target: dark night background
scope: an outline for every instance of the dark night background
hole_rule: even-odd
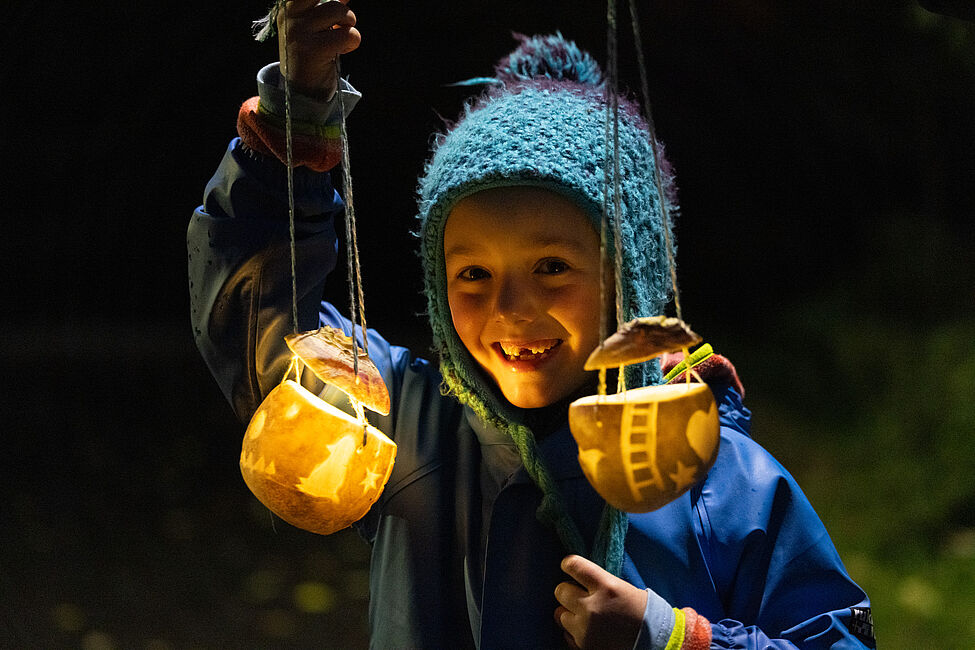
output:
[[[166,648],[363,646],[368,550],[348,531],[323,539],[274,520],[246,490],[237,467],[242,430],[194,349],[187,312],[184,228],[231,136],[239,103],[255,92],[254,74],[277,50],[251,40],[248,23],[266,10],[265,1],[182,3],[16,2],[4,13],[2,71],[3,237],[3,297],[0,315],[4,469],[0,483],[0,647]],[[795,473],[826,523],[853,576],[872,593],[881,647],[975,647],[975,482],[971,477],[975,423],[975,225],[975,28],[964,2],[864,1],[640,1],[656,127],[677,170],[683,214],[677,230],[684,318],[739,367],[755,417],[754,435]],[[485,74],[514,44],[509,34],[560,31],[605,61],[605,4],[596,2],[357,3],[363,45],[342,66],[364,98],[350,120],[350,144],[369,321],[394,341],[425,347],[419,268],[412,239],[413,191],[431,133],[457,114],[465,92],[445,84]],[[627,18],[621,28],[622,77],[638,88]],[[341,297],[344,279],[338,274],[329,290]]]

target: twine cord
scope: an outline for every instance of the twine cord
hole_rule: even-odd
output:
[[[368,356],[367,329],[364,302],[364,293],[359,256],[351,174],[344,96],[340,88],[337,89],[340,118],[340,135],[342,154],[342,174],[345,204],[346,242],[349,283],[350,316],[353,326],[353,347],[354,369],[358,382],[358,353],[356,349],[355,329],[356,325],[361,326],[363,349]],[[341,70],[340,57],[336,56],[334,62],[337,81],[341,79]]]
[[[607,157],[604,161],[603,169],[604,173],[602,199],[602,211],[600,227],[600,289],[601,303],[604,303],[608,294],[606,284],[607,258],[607,242],[609,235],[608,210],[609,163]],[[600,311],[600,348],[609,335],[607,310],[604,304]],[[605,127],[604,132],[604,141],[608,143],[610,135],[609,101],[607,96]]]
[[[679,320],[683,320],[679,292],[676,275],[676,268],[671,233],[669,227],[669,210],[664,192],[660,164],[660,157],[654,122],[652,116],[647,70],[644,56],[636,4],[636,0],[629,0],[631,19],[642,93],[644,117],[650,133],[654,167],[654,178],[660,206],[667,259],[676,316]]]
[[[610,214],[610,186],[612,186],[612,223],[614,242],[615,300],[617,327],[623,324],[621,217],[622,218],[619,137],[618,56],[616,0],[607,0],[607,64],[606,103],[604,137],[607,149],[603,170],[602,221],[600,231],[600,254],[601,268],[605,269],[608,243]],[[643,112],[649,133],[652,156],[654,179],[660,210],[668,268],[677,318],[683,320],[676,278],[676,272],[668,206],[660,168],[661,159],[651,112],[646,68],[635,0],[630,0],[629,4],[643,98]],[[607,504],[594,545],[594,554],[601,559],[608,570],[619,575],[624,553],[624,543],[628,522],[627,516]],[[605,340],[607,333],[608,298],[605,280],[600,277],[600,290],[604,307],[600,316],[601,337]],[[621,365],[618,374],[618,392],[626,391],[625,374]],[[601,370],[599,376],[599,395],[605,395],[605,370]]]
[[[615,0],[609,2],[613,8],[611,12],[611,26],[612,38],[610,42],[611,59],[610,64],[610,76],[612,104],[612,124],[613,146],[612,156],[613,170],[613,224],[615,252],[615,300],[617,328],[623,324],[622,275],[623,264],[622,257],[623,253],[621,231],[622,208],[621,203],[620,156],[619,139],[618,55],[618,45],[616,35],[617,30]]]
[[[286,170],[288,203],[290,255],[292,294],[292,309],[293,331],[296,335],[299,331],[298,311],[296,257],[296,240],[293,161],[293,129],[291,107],[291,89],[287,74],[282,74],[285,99]],[[280,38],[284,40],[286,44],[284,50],[284,69],[288,70],[287,25],[287,19],[282,24]],[[273,13],[275,20],[278,12],[284,8],[285,0],[278,0],[277,11]]]
[[[609,146],[611,135],[611,124],[614,118],[613,109],[613,100],[615,96],[615,84],[612,78],[612,59],[614,58],[615,30],[608,26],[607,31],[607,78],[604,84],[605,99],[604,138],[606,152],[603,162],[603,174],[602,209],[600,235],[600,267],[603,271],[600,275],[600,294],[604,304],[608,295],[605,279],[605,272],[607,265],[607,246],[609,235],[609,189],[611,181],[611,164]],[[605,341],[609,334],[608,326],[607,311],[605,304],[600,313],[600,340]],[[615,9],[612,0],[610,0],[607,9],[607,22],[610,26],[615,19]],[[614,260],[614,269],[618,264],[618,260]]]
[[[622,287],[622,248],[620,228],[621,210],[621,185],[619,175],[620,163],[619,140],[618,62],[617,17],[615,0],[610,0],[607,4],[607,48],[606,115],[605,138],[608,149],[612,138],[611,150],[608,151],[604,162],[604,191],[603,196],[604,224],[611,223],[614,241],[615,301],[616,324],[617,328],[623,323]],[[600,248],[605,250],[608,232],[604,232]],[[612,190],[612,219],[610,219],[609,200],[610,187]]]
[[[368,356],[368,345],[363,286],[358,247],[349,154],[345,104],[345,99],[341,89],[337,89],[340,120],[340,138],[342,153],[342,167],[345,209],[346,239],[349,285],[350,319],[352,323],[353,369],[358,383],[358,342],[355,335],[356,327],[360,327],[362,334],[362,349]],[[293,332],[299,333],[297,282],[296,244],[294,184],[293,124],[291,94],[291,85],[287,74],[282,74],[285,99],[285,119],[286,165],[291,271]],[[286,0],[278,0],[265,18],[255,23],[255,27],[261,29],[257,35],[258,40],[265,40],[276,33],[276,18],[285,8]],[[289,69],[289,51],[287,45],[287,20],[283,20],[278,36],[285,44],[282,64],[285,71]],[[336,79],[341,80],[341,70],[339,56],[334,59]]]
[[[617,327],[621,326],[623,315],[622,292],[622,249],[620,223],[621,215],[621,193],[619,139],[618,58],[616,0],[607,0],[607,55],[606,104],[604,138],[607,149],[604,159],[603,199],[602,203],[603,211],[600,238],[601,269],[606,269],[607,241],[609,234],[609,192],[612,185],[612,221],[615,257],[613,268],[615,272],[614,286]],[[592,549],[594,558],[608,571],[617,576],[621,574],[624,552],[624,542],[628,525],[627,516],[607,503],[604,508]],[[600,289],[604,304],[600,314],[601,340],[605,341],[607,333],[607,296],[606,285],[601,272]],[[599,395],[605,395],[605,369],[599,372]],[[624,389],[622,368],[618,378],[619,389]]]

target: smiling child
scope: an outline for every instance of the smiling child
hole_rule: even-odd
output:
[[[621,98],[619,135],[620,199],[618,247],[620,278],[602,266],[598,231],[603,207],[605,85],[596,61],[559,35],[527,38],[496,67],[494,79],[436,142],[419,184],[420,255],[437,362],[428,362],[370,330],[368,348],[391,393],[391,413],[368,419],[398,443],[397,460],[383,494],[356,528],[372,548],[369,617],[374,648],[592,648],[874,648],[868,599],[847,574],[822,524],[791,476],[749,436],[749,416],[733,366],[715,354],[698,366],[719,405],[722,448],[706,480],[651,514],[625,514],[607,505],[585,480],[567,424],[567,404],[596,386],[582,363],[600,342],[601,284],[619,283],[622,319],[660,314],[669,297],[662,203],[677,209],[669,169],[663,169],[664,197],[656,192],[650,134],[635,105]],[[282,339],[292,329],[288,215],[282,123],[281,69],[273,64],[259,73],[259,97],[243,104],[237,132],[189,225],[192,318],[200,351],[239,417],[245,422],[284,374],[289,355]],[[359,94],[335,76],[332,59],[359,46],[354,15],[342,1],[292,0],[277,19],[287,37],[279,45],[294,87],[296,236],[300,329],[309,330],[326,324],[352,331],[349,321],[321,298],[325,280],[337,260],[333,219],[343,208],[328,173],[341,154],[334,132],[341,106],[350,111]],[[655,360],[626,368],[629,387],[662,383],[661,367]],[[340,392],[307,381],[324,398],[348,409]]]
[[[576,204],[556,193],[539,187],[517,186],[479,191],[455,203],[443,233],[448,299],[453,326],[462,342],[481,369],[490,376],[508,402],[519,408],[542,408],[565,399],[592,382],[592,373],[583,371],[584,361],[600,342],[600,242],[590,219]]]

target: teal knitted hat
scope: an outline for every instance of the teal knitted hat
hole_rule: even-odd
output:
[[[561,193],[578,204],[591,216],[598,230],[602,214],[606,139],[605,87],[598,64],[572,42],[559,35],[520,37],[520,47],[497,64],[490,88],[466,108],[458,123],[438,138],[419,184],[419,212],[422,259],[425,273],[425,290],[434,339],[448,385],[458,396],[472,392],[483,396],[482,378],[470,371],[477,368],[453,328],[447,301],[443,238],[444,225],[452,207],[461,199],[484,189],[523,185],[540,186]],[[660,314],[669,298],[670,284],[663,234],[661,198],[657,195],[649,130],[634,103],[620,97],[619,148],[621,207],[620,225],[622,258],[621,296],[623,320]],[[633,387],[657,383],[662,379],[655,361],[627,368],[627,385]],[[676,213],[672,176],[667,165],[661,165],[669,215]],[[609,219],[617,219],[609,201]]]
[[[517,409],[504,400],[468,352],[453,327],[448,302],[443,240],[445,223],[454,205],[462,198],[486,189],[513,186],[539,186],[562,194],[583,208],[599,231],[604,207],[604,163],[607,157],[606,88],[599,66],[589,55],[557,33],[549,36],[521,37],[518,48],[495,66],[495,78],[471,80],[490,84],[485,92],[468,104],[459,120],[437,139],[418,186],[421,250],[428,310],[441,369],[447,388],[481,417],[509,433],[518,445],[525,465],[545,495],[540,514],[553,520],[564,540],[574,534],[563,529],[569,522],[559,522],[559,498],[542,466],[535,472],[534,436],[521,423]],[[620,214],[614,214],[612,198],[607,202],[610,224],[619,218],[622,320],[659,314],[669,298],[670,279],[665,247],[661,201],[667,201],[669,215],[676,212],[671,171],[661,168],[666,197],[658,197],[654,175],[654,154],[648,128],[635,104],[620,96],[618,134]],[[660,383],[661,375],[656,361],[627,367],[627,385],[631,387]],[[615,246],[610,243],[606,253],[613,259]],[[610,175],[610,188],[618,180]],[[615,542],[621,555],[621,538]]]

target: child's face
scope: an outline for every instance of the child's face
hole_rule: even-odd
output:
[[[474,359],[492,377],[507,400],[521,408],[545,407],[571,395],[587,381],[588,373],[582,369],[585,359],[599,343],[599,323],[601,310],[599,237],[589,219],[579,206],[553,191],[531,187],[514,187],[485,190],[459,201],[448,216],[444,236],[448,299],[455,330]]]

